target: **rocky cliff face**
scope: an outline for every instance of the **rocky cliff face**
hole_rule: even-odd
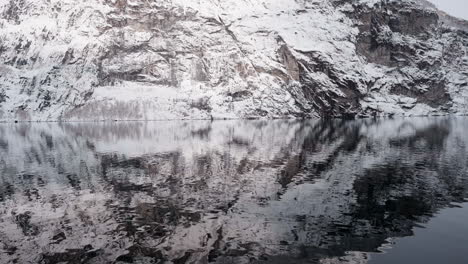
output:
[[[468,67],[466,22],[457,20],[430,7],[424,2],[401,1],[313,0],[264,1],[204,0],[197,1],[173,0],[152,1],[134,0],[49,0],[1,0],[0,8],[0,120],[52,120],[153,119],[293,117],[361,115],[401,115],[453,113],[463,114],[468,112]]]

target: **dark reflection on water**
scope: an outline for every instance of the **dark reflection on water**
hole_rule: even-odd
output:
[[[412,236],[415,228],[428,222],[440,209],[450,207],[453,202],[463,203],[468,196],[468,166],[467,144],[468,118],[414,118],[410,119],[345,121],[217,121],[134,123],[33,124],[0,124],[0,263],[363,263],[367,263],[370,252],[379,252],[389,238]]]

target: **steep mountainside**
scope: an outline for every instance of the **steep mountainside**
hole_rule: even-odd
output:
[[[468,114],[468,33],[466,22],[452,18],[423,2],[381,0],[268,0],[260,1],[238,0],[80,0],[0,0],[0,120],[56,120],[149,119],[296,117],[357,115],[423,115],[447,113]]]

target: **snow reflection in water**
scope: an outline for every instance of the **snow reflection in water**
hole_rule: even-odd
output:
[[[464,202],[468,195],[467,155],[468,135],[468,118],[413,118],[348,121],[337,120],[283,121],[214,121],[132,123],[0,124],[0,263],[7,263],[235,263],[368,263],[369,252],[377,252],[392,237],[412,236],[414,228],[428,221],[439,209],[448,207],[452,202]]]

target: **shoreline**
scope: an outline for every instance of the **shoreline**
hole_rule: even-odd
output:
[[[329,120],[353,120],[376,119],[408,118],[435,117],[464,117],[468,116],[468,113],[448,113],[446,114],[420,115],[397,115],[391,114],[376,116],[341,116],[319,117],[290,118],[209,118],[200,118],[178,119],[150,119],[146,120],[142,119],[124,119],[84,120],[0,120],[0,124],[7,124],[30,123],[107,123],[130,122],[160,122],[183,121],[228,121],[232,120],[251,121],[261,121],[292,120],[312,120],[316,119]]]

